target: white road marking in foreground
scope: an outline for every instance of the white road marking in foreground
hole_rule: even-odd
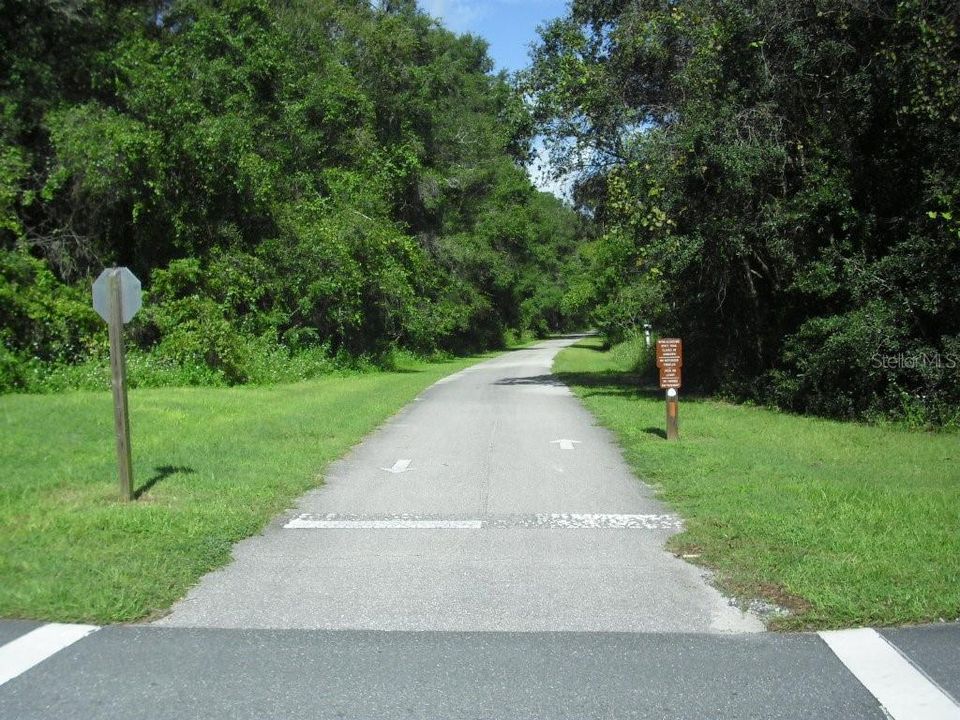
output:
[[[554,529],[680,529],[683,523],[678,516],[670,514],[619,514],[601,513],[597,514],[575,513],[561,513],[559,514],[539,514],[535,516],[536,526]]]
[[[820,636],[852,673],[879,702],[893,720],[960,720],[960,707],[875,630],[868,628],[819,632]]]
[[[288,529],[481,529],[483,525],[480,520],[405,520],[401,519],[381,520],[313,520],[301,518],[295,518],[287,523],[283,528]]]
[[[565,439],[561,439],[559,440],[554,440],[549,444],[559,444],[559,448],[562,450],[574,450],[574,444],[580,444],[580,441]]]
[[[284,529],[465,529],[508,529],[561,530],[587,529],[602,530],[612,529],[629,530],[682,530],[682,521],[678,516],[670,514],[579,514],[575,513],[553,514],[488,516],[480,518],[447,517],[406,515],[380,516],[341,515],[332,513],[324,515],[303,514],[290,520],[284,525]]]
[[[97,630],[98,626],[51,623],[40,627],[0,647],[0,686],[18,676],[59,651]]]
[[[407,471],[411,463],[411,459],[398,459],[395,463],[392,468],[380,468],[383,470],[392,473],[397,474],[402,473]]]

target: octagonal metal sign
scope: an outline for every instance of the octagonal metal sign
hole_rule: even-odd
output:
[[[124,324],[130,321],[142,306],[142,296],[141,283],[128,268],[123,267],[117,268],[108,268],[103,271],[93,284],[92,292],[93,296],[93,306],[96,311],[105,321],[110,322],[111,314],[111,276],[117,274],[120,285],[121,313],[121,319]]]

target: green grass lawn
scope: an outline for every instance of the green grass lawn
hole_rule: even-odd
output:
[[[743,598],[764,597],[794,610],[772,624],[782,629],[901,624],[960,618],[960,435],[932,434],[801,417],[754,407],[680,396],[680,441],[668,442],[662,437],[665,411],[662,391],[638,386],[638,378],[625,371],[629,364],[623,352],[602,352],[595,338],[560,353],[554,367],[604,426],[614,430],[638,476],[651,483],[686,520],[687,530],[672,540],[672,548],[679,553],[699,555],[698,561],[717,570],[721,587]]]
[[[271,517],[289,507],[295,497],[320,483],[319,472],[435,380],[477,361],[477,357],[443,363],[411,365],[398,372],[333,377],[287,386],[207,389],[185,388],[131,391],[130,402],[135,481],[143,493],[135,503],[119,502],[110,393],[77,392],[58,395],[7,395],[0,398],[0,617],[100,623],[137,620],[166,609],[205,573],[229,560],[231,544],[260,530]]]

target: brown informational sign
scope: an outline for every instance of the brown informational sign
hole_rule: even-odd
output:
[[[664,389],[673,388],[679,388],[681,384],[682,352],[682,340],[675,338],[662,338],[657,341],[656,347],[657,365],[660,371],[660,387]]]
[[[657,366],[660,367],[674,365],[682,368],[682,340],[675,338],[660,338],[656,344],[656,350]]]
[[[667,389],[672,388],[679,389],[681,386],[681,368],[676,366],[660,367],[660,385],[661,389]]]

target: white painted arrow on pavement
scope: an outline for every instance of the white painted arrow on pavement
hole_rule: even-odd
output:
[[[408,470],[411,463],[411,459],[398,459],[394,464],[392,468],[380,468],[383,470],[391,473],[398,474],[405,472]]]
[[[575,444],[579,444],[580,441],[565,439],[560,439],[558,440],[554,440],[549,444],[559,444],[559,448],[562,450],[573,450]]]

